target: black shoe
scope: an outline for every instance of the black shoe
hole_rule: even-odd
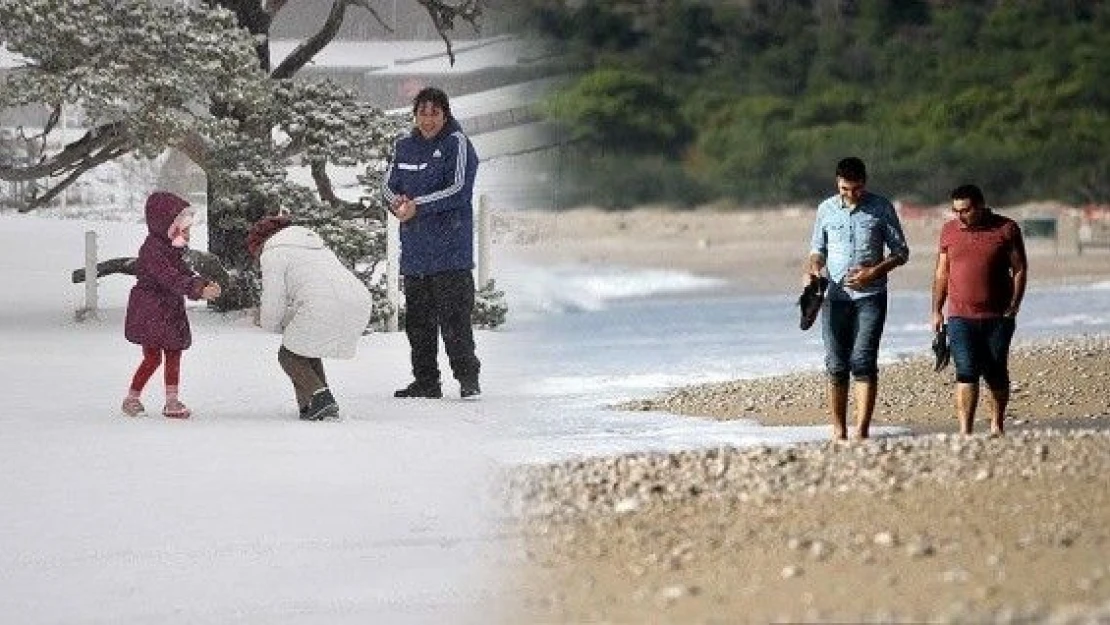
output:
[[[803,294],[798,298],[798,303],[800,310],[800,329],[804,331],[809,329],[815,322],[823,304],[828,283],[827,277],[821,276],[814,279],[803,289]]]
[[[940,330],[935,333],[932,345],[932,350],[935,356],[935,362],[934,371],[939,372],[945,368],[950,362],[950,346],[946,328],[946,324],[942,324]]]
[[[309,404],[305,410],[301,415],[300,419],[316,421],[331,417],[337,417],[339,412],[338,406],[332,394],[328,388],[324,387],[313,394]]]
[[[463,399],[478,399],[481,394],[481,389],[477,379],[465,380],[460,382],[460,397]]]
[[[429,383],[414,381],[404,388],[395,391],[394,398],[420,398],[437,399],[442,397],[442,391],[440,383]]]

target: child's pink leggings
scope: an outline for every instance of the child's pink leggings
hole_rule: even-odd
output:
[[[143,359],[135,373],[131,385],[131,390],[136,393],[141,391],[162,362],[162,354],[164,350],[165,360],[164,378],[167,389],[176,389],[179,383],[181,350],[174,350],[143,346]]]

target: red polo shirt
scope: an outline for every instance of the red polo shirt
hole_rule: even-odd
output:
[[[948,317],[981,318],[1000,317],[1009,306],[1013,293],[1010,257],[1012,251],[1019,250],[1024,254],[1024,245],[1020,229],[1016,222],[1004,216],[992,212],[985,216],[984,222],[972,227],[966,226],[956,218],[945,223],[941,228],[939,251],[948,255],[949,270],[947,300]]]

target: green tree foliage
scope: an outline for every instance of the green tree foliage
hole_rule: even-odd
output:
[[[1110,63],[1110,3],[1057,0],[942,2],[931,0],[861,0],[857,2],[752,0],[741,3],[670,0],[649,3],[609,1],[607,13],[637,35],[594,55],[583,54],[582,82],[557,98],[548,113],[603,156],[618,146],[630,146],[646,169],[661,167],[651,159],[668,158],[702,190],[742,202],[811,201],[829,192],[833,162],[852,153],[869,162],[875,187],[891,195],[942,201],[952,186],[970,180],[984,185],[994,202],[1017,202],[1033,197],[1079,202],[1110,202],[1110,82],[1104,78]],[[678,105],[640,93],[643,86],[610,89],[630,76],[650,76],[656,90],[666,92]],[[545,11],[569,24],[582,15],[581,3],[565,3]],[[590,47],[572,28],[558,33],[569,48]],[[649,184],[646,193],[651,201],[664,197],[663,184]],[[685,142],[674,142],[682,125],[691,130]]]
[[[649,75],[639,72],[604,68],[589,72],[574,85],[553,97],[546,105],[548,116],[569,128],[573,140],[584,144],[600,152],[637,153],[657,152],[674,155],[693,135],[691,129],[679,113],[679,100]]]

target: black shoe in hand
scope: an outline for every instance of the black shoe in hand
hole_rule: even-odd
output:
[[[811,281],[804,289],[798,301],[800,312],[800,329],[804,331],[809,329],[815,322],[823,304],[828,283],[827,277],[821,276]]]
[[[950,347],[947,334],[946,325],[941,325],[940,330],[934,334],[934,338],[932,344],[932,350],[935,356],[934,372],[940,372],[950,363]]]

